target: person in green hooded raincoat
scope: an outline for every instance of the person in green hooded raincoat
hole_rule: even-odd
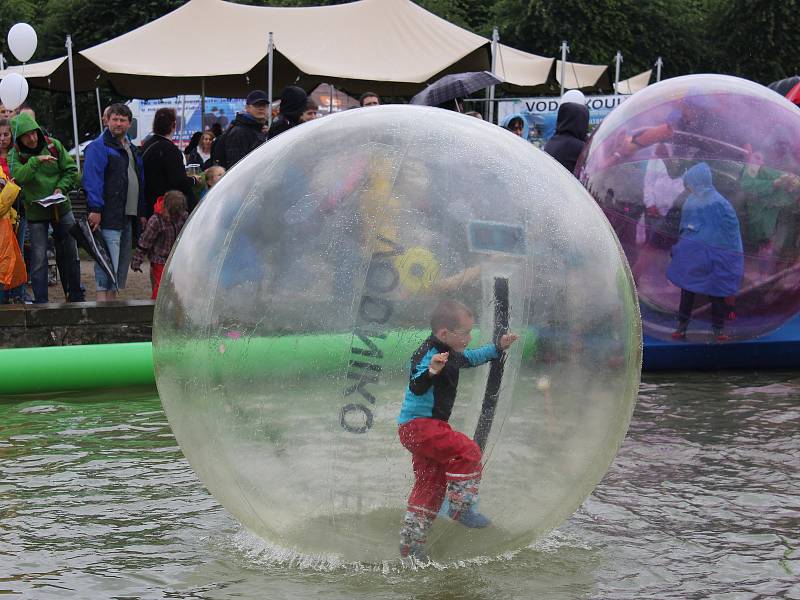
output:
[[[49,229],[52,225],[57,263],[67,302],[84,302],[84,294],[80,280],[80,265],[76,240],[68,232],[75,222],[69,199],[46,207],[37,202],[54,194],[67,194],[78,182],[79,176],[76,164],[59,140],[48,137],[30,114],[22,113],[11,120],[11,129],[15,145],[9,154],[8,161],[12,177],[22,189],[31,246],[31,263],[30,274],[35,303],[48,303],[47,244]]]

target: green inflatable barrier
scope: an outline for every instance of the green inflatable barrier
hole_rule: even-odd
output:
[[[403,330],[389,333],[383,338],[370,338],[366,341],[350,333],[229,338],[221,337],[202,341],[192,340],[159,348],[160,362],[184,376],[197,371],[221,377],[264,377],[278,379],[312,376],[347,370],[351,361],[379,361],[383,369],[404,369],[412,353],[430,333],[417,330]],[[46,347],[4,350],[0,356],[0,395],[10,395],[125,387],[155,384],[152,343],[126,343],[95,345]],[[531,357],[535,351],[536,336],[529,330],[524,340],[523,357]]]
[[[153,384],[154,380],[151,342],[135,343],[69,346],[10,349],[3,350],[0,354],[0,394],[4,395],[121,387]]]

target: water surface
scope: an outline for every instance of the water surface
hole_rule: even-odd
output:
[[[606,477],[576,514],[546,539],[509,555],[414,570],[394,562],[377,565],[312,565],[274,549],[242,529],[207,492],[182,457],[153,389],[21,398],[0,402],[0,593],[38,599],[60,598],[123,599],[190,598],[471,599],[520,598],[800,598],[800,432],[800,373],[798,372],[645,375],[629,434]]]

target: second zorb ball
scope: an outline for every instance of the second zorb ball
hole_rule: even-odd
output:
[[[772,331],[800,312],[800,109],[784,98],[762,86],[746,80],[720,75],[695,75],[665,80],[633,95],[610,114],[593,134],[575,171],[610,219],[629,260],[642,304],[644,332],[663,339],[680,338],[682,290],[696,292],[685,340],[705,342],[722,339],[714,333],[722,330],[724,338],[747,339]],[[705,184],[703,173],[711,173]]]
[[[158,388],[172,428],[189,462],[220,503],[250,530],[277,546],[322,560],[371,562],[397,559],[400,528],[413,478],[411,456],[398,440],[397,421],[408,380],[411,355],[430,334],[430,312],[445,298],[460,300],[475,312],[474,345],[489,343],[506,328],[522,336],[490,375],[490,365],[462,370],[451,426],[467,435],[486,437],[479,509],[494,521],[487,529],[470,530],[442,515],[428,536],[428,550],[435,561],[497,554],[525,546],[557,526],[579,506],[604,474],[626,432],[637,393],[641,357],[638,306],[627,264],[608,222],[586,191],[548,156],[504,130],[472,118],[432,108],[389,106],[351,111],[298,126],[263,145],[234,167],[202,202],[182,232],[162,280],[154,321],[154,355]]]

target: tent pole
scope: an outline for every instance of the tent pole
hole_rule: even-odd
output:
[[[656,78],[657,82],[660,82],[661,78],[661,72],[663,64],[663,62],[661,56],[659,56],[655,64],[657,72],[656,73]]]
[[[0,71],[5,70],[5,62],[4,57],[2,53],[0,53]]]
[[[560,94],[563,98],[565,86],[565,72],[567,53],[569,52],[569,48],[566,41],[562,41],[561,50],[561,69]]]
[[[614,94],[618,96],[620,92],[619,90],[620,72],[621,64],[623,61],[622,53],[618,50],[615,57],[615,73]]]
[[[74,72],[72,50],[72,45],[71,35],[66,35],[66,45],[68,57],[68,67],[70,87],[70,92],[72,108],[73,131],[75,147],[75,160],[79,174],[81,172],[80,153],[76,107],[75,89],[74,80]]]
[[[95,87],[96,97],[96,101],[98,113],[98,117],[100,126],[101,135],[103,131],[102,114],[101,100],[100,96],[99,87]]]
[[[333,85],[329,83],[329,116],[331,113],[332,115],[334,102],[333,101],[334,89]]]
[[[498,28],[494,26],[492,35],[491,54],[491,71],[493,75],[496,75],[499,34]],[[489,101],[488,104],[487,119],[490,123],[494,123],[494,109],[495,89],[495,85],[491,85],[488,90],[488,97]]]
[[[178,144],[179,148],[184,149],[181,147],[184,137],[184,133],[186,130],[186,123],[185,112],[186,98],[185,93],[182,97],[181,120],[181,128],[179,133]]]
[[[201,80],[201,102],[200,106],[201,110],[201,123],[200,132],[205,131],[205,125],[206,103],[205,80],[204,76]]]
[[[267,92],[269,101],[269,108],[267,118],[267,126],[271,128],[272,120],[273,85],[273,57],[274,47],[273,32],[269,32],[268,41],[268,63],[267,84],[268,88]]]

